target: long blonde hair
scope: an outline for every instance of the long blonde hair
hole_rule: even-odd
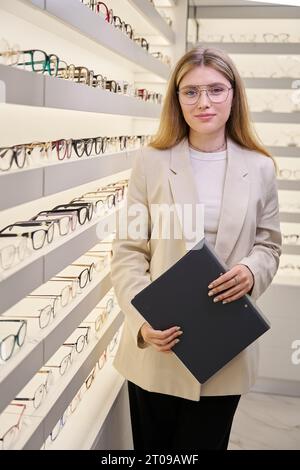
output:
[[[226,136],[230,138],[242,147],[259,152],[272,159],[277,171],[277,166],[275,160],[261,142],[254,129],[251,122],[248,102],[244,85],[236,66],[225,51],[214,48],[206,48],[198,46],[186,53],[178,62],[170,78],[163,106],[158,132],[152,140],[150,146],[160,150],[164,150],[172,147],[182,141],[189,133],[189,127],[185,120],[181,110],[177,92],[182,79],[189,71],[198,66],[208,66],[220,72],[231,84],[234,90],[234,94],[230,116],[226,124]]]

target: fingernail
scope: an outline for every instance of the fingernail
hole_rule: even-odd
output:
[[[208,287],[208,288],[212,288],[213,287],[213,283],[211,283]]]
[[[229,303],[228,301],[224,300],[222,303],[224,304]]]
[[[176,327],[176,331],[179,331],[181,328],[182,327]]]
[[[181,340],[177,339],[176,338],[175,343],[179,343],[180,341]]]
[[[183,331],[181,331],[180,330],[179,335],[182,335],[183,333]]]
[[[208,294],[208,296],[212,296],[214,294],[211,290]]]
[[[214,298],[213,301],[214,303],[215,301],[215,303],[219,301],[219,299],[218,298]]]

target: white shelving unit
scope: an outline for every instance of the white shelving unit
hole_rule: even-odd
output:
[[[116,55],[116,59],[121,57],[123,59],[134,65],[136,71],[142,72],[146,71],[167,80],[169,75],[169,68],[159,60],[154,58],[138,45],[136,44],[125,35],[109,24],[99,15],[95,14],[78,0],[47,0],[45,3],[41,2],[33,2],[30,0],[14,0],[14,3],[7,0],[3,0],[0,5],[6,11],[44,28],[52,32],[58,31],[67,37],[77,39],[91,39],[95,46],[100,47],[99,51],[104,48],[112,52]],[[142,12],[148,7],[147,0],[139,2],[143,4]],[[174,38],[171,29],[169,33],[173,43]]]
[[[268,149],[271,153],[272,155],[276,155],[277,157],[281,157],[298,158],[299,156],[299,147],[295,146],[269,146]]]
[[[68,418],[68,423],[76,432],[70,433],[67,428],[63,428],[57,439],[49,445],[46,446],[46,450],[59,450],[64,448],[66,441],[68,449],[75,450],[80,447],[84,450],[88,450],[92,449],[99,450],[104,447],[99,447],[98,441],[101,440],[102,434],[99,430],[104,428],[105,422],[111,410],[112,406],[114,407],[121,390],[124,385],[124,379],[112,368],[110,360],[104,367],[102,371],[98,373],[90,390],[83,398],[80,404],[73,415]],[[108,449],[121,449],[118,446],[117,433],[114,433],[113,440]],[[98,400],[102,402],[101,408],[95,409],[94,403]],[[124,414],[124,411],[118,415],[118,422]],[[79,439],[81,432],[83,437]],[[128,412],[127,419],[130,419]],[[124,402],[122,407],[124,409]]]
[[[69,236],[60,238],[49,246],[42,249],[28,258],[22,263],[25,265],[21,270],[18,266],[10,275],[0,281],[0,296],[1,300],[0,313],[2,313],[38,287],[46,282],[83,254],[89,250],[95,245],[100,242],[98,227],[98,223],[112,227],[112,232],[115,228],[116,213],[114,211],[106,217],[90,223],[88,228],[82,227]]]
[[[109,271],[107,270],[103,273],[101,281],[97,280],[90,285],[85,293],[84,297],[79,296],[56,318],[52,325],[41,331],[38,338],[30,339],[26,342],[26,347],[23,347],[13,358],[9,363],[0,369],[0,384],[1,388],[0,405],[0,414],[10,402],[12,396],[16,396],[19,391],[23,388],[30,379],[47,361],[74,330],[85,318],[89,310],[93,309],[111,288],[111,283]]]
[[[65,375],[59,378],[56,384],[47,396],[43,405],[31,415],[29,415],[29,419],[35,418],[35,425],[30,427],[27,432],[21,433],[20,438],[17,443],[15,449],[32,450],[36,450],[41,448],[45,440],[63,414],[66,408],[75,396],[81,386],[91,371],[104,350],[112,339],[117,330],[121,327],[123,320],[123,315],[120,313],[112,318],[105,327],[102,335],[99,340],[94,342],[86,348],[72,365]],[[120,378],[121,385],[125,380]]]
[[[275,90],[291,90],[295,88],[295,76],[260,77],[268,70],[268,62],[275,64],[275,55],[284,56],[286,60],[296,55],[300,57],[300,42],[292,42],[300,39],[298,34],[299,28],[295,26],[300,20],[300,8],[291,6],[259,4],[236,0],[232,2],[224,2],[200,0],[193,0],[189,9],[190,30],[188,48],[193,48],[191,41],[201,40],[208,47],[214,47],[224,50],[231,55],[235,63],[243,69],[243,55],[247,64],[243,79],[247,90],[266,90],[266,94]],[[278,272],[272,284],[258,301],[258,305],[271,321],[271,330],[261,341],[261,355],[259,377],[254,389],[259,391],[300,396],[300,370],[291,363],[291,348],[292,338],[296,338],[300,320],[297,307],[300,301],[300,276],[286,276]],[[278,139],[276,133],[280,126],[294,126],[300,124],[300,115],[298,111],[289,112],[251,112],[252,121],[258,125],[274,124],[274,138]],[[269,146],[268,149],[274,157],[296,159],[300,157],[300,146],[291,145]],[[295,179],[278,179],[279,201],[281,192],[300,191],[300,181]],[[283,256],[295,256],[295,264],[299,264],[296,260],[300,253],[300,244],[283,244],[282,249]],[[280,212],[280,219],[282,223],[300,224],[300,212]],[[264,38],[263,33],[290,33],[285,42],[279,40],[279,36],[272,42],[262,42]],[[283,70],[279,69],[280,74],[288,73]],[[270,74],[277,75],[272,68]],[[205,35],[209,38],[204,42]]]
[[[280,220],[281,222],[285,222],[300,223],[300,213],[292,212],[281,212],[280,215]]]
[[[143,18],[153,26],[160,35],[164,37],[169,44],[173,44],[175,41],[175,33],[158,12],[154,6],[150,2],[146,2],[142,0],[129,0],[129,2],[137,11],[137,12],[141,14]],[[171,6],[175,6],[174,4]]]
[[[209,46],[214,48],[223,49],[230,54],[263,54],[268,55],[272,54],[289,55],[294,55],[299,54],[299,43],[262,43],[256,42],[251,43],[245,42],[246,43],[222,42],[209,42]],[[190,42],[189,49],[190,49],[194,46]]]
[[[114,154],[105,154],[95,157],[91,157],[63,162],[55,162],[42,168],[33,168],[0,174],[0,210],[4,210],[44,197],[84,184],[91,183],[100,179],[131,168],[135,152],[133,149],[132,151],[125,151]],[[15,187],[22,187],[22,193],[15,191]]]
[[[162,106],[68,81],[0,64],[0,119],[21,112],[23,121],[20,127],[31,131],[30,125],[38,128],[36,141],[46,141],[77,136],[118,135],[116,129],[125,128],[120,135],[138,135],[151,133],[151,125],[158,122]],[[94,70],[112,79],[127,78],[142,87],[159,92],[168,80],[171,69],[77,0],[0,0],[0,10],[11,25],[7,32],[9,41],[13,41],[14,31],[18,30],[17,42],[30,36],[30,40],[24,48],[44,48],[48,52],[58,53],[62,59],[70,50],[75,64],[92,67],[84,63],[85,53],[96,60],[100,57],[104,65],[98,61]],[[44,166],[36,166],[0,174],[0,208],[6,221],[15,215],[21,218],[40,202],[40,210],[47,209],[42,202],[62,198],[71,192],[105,182],[128,176],[135,156],[135,149],[121,152],[60,162],[53,161]],[[5,414],[8,405],[103,298],[111,287],[110,273],[108,267],[99,279],[94,279],[70,305],[57,315],[52,324],[35,336],[28,335],[25,343],[7,363],[0,365],[0,413]],[[112,417],[120,420],[123,438],[118,442],[127,449],[132,445],[125,381],[113,368],[110,359],[96,378],[90,392],[85,395],[89,403],[82,404],[70,420],[71,434],[67,424],[51,448],[70,449],[104,448],[108,435],[114,434],[111,428]],[[38,251],[10,270],[0,272],[0,315],[6,315],[17,303],[99,242],[99,223],[109,226],[110,233],[115,230],[116,209],[99,220],[93,220],[70,235],[55,240],[48,246]],[[13,449],[40,449],[51,431],[123,322],[123,312],[117,311],[106,321],[101,337],[91,342],[72,365],[69,371],[54,384],[41,407],[32,413],[28,407],[26,419],[29,424],[22,427]],[[179,36],[166,22],[155,7],[147,0],[126,0],[114,8],[114,13],[129,16],[154,49],[167,48],[174,60],[182,54],[185,44],[180,42],[186,28],[181,27]],[[178,5],[172,0],[160,0],[155,6],[172,8],[172,17],[175,27],[181,24],[183,8],[187,8],[187,0]],[[60,135],[48,137],[51,119],[61,123]],[[12,145],[33,141],[22,132],[22,140],[17,139]],[[26,121],[26,112],[35,118],[31,123]],[[83,125],[85,116],[92,128]],[[2,142],[0,136],[0,146],[11,145]],[[19,135],[19,129],[17,124],[14,132]],[[78,117],[78,126],[73,119]],[[70,125],[64,125],[69,118]],[[19,24],[14,29],[14,21]]]
[[[78,111],[116,115],[122,115],[134,117],[157,119],[159,117],[161,106],[138,99],[83,85],[52,77],[41,75],[11,67],[0,65],[0,79],[5,85],[5,103],[11,104],[42,107]],[[22,88],[18,87],[20,82],[22,83]]]

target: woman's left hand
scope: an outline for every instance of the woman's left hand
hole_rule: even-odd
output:
[[[252,273],[248,267],[244,265],[237,264],[227,272],[214,281],[208,286],[209,290],[208,295],[210,296],[218,294],[213,300],[214,302],[223,301],[223,303],[228,303],[238,299],[249,292],[252,288],[254,283],[254,278]]]

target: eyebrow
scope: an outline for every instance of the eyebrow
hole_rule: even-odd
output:
[[[196,88],[204,86],[210,86],[221,85],[228,86],[221,82],[214,82],[212,83],[199,85],[191,84],[183,86],[182,88]]]

